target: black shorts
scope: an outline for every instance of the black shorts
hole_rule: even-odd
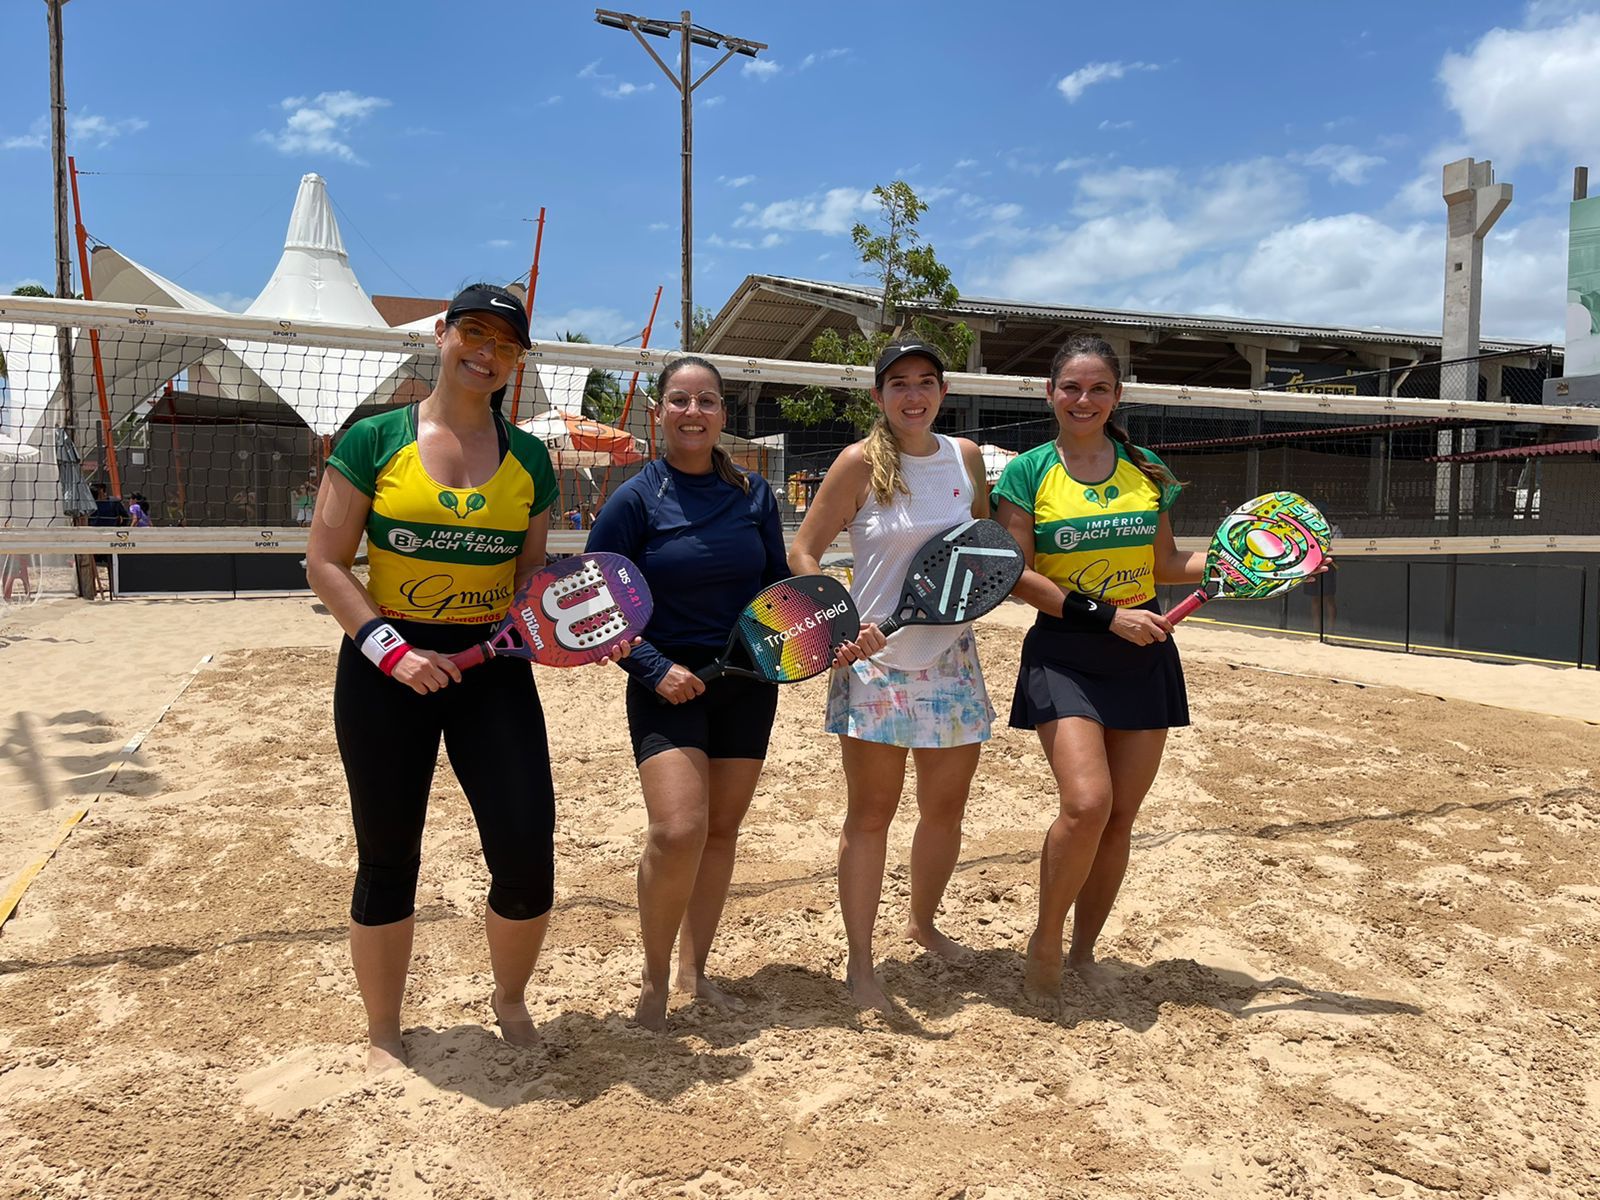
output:
[[[1082,629],[1042,614],[1024,641],[1009,721],[1010,727],[1034,729],[1042,724],[1067,717],[1086,717],[1111,730],[1140,730],[1187,726],[1190,722],[1181,662],[1174,639],[1138,647],[1106,629]],[[1144,606],[1145,610],[1160,611],[1154,601]]]
[[[666,702],[651,688],[631,679],[626,690],[626,709],[636,765],[663,751],[675,749],[698,749],[711,759],[765,759],[778,701],[778,685],[725,674],[711,681],[701,695],[678,706]],[[674,662],[693,670],[712,662],[720,652],[714,648],[662,645],[659,649]]]

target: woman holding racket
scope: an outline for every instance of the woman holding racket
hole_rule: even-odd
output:
[[[1008,462],[995,489],[999,520],[1023,547],[1029,566],[1012,594],[1041,610],[1024,643],[1009,724],[1037,730],[1059,790],[1059,811],[1045,838],[1040,871],[1040,910],[1027,953],[1025,992],[1048,1005],[1060,999],[1064,919],[1075,910],[1068,964],[1086,970],[1127,868],[1132,822],[1157,773],[1169,728],[1190,723],[1181,663],[1155,596],[1155,584],[1199,581],[1205,556],[1177,551],[1167,512],[1182,487],[1155,454],[1134,445],[1112,418],[1122,393],[1120,360],[1108,342],[1076,335],[1056,353],[1047,391],[1058,426],[1057,438]]]
[[[906,935],[937,955],[955,958],[962,948],[936,928],[935,915],[960,853],[962,818],[983,742],[989,739],[992,715],[970,623],[903,628],[888,641],[875,625],[895,612],[909,561],[929,536],[969,518],[987,517],[989,510],[981,452],[973,442],[932,432],[946,389],[943,360],[933,345],[910,336],[889,343],[876,361],[873,400],[881,412],[864,440],[845,449],[826,473],[793,544],[789,567],[798,574],[817,572],[821,555],[839,532],[848,528],[854,560],[852,591],[864,623],[859,639],[842,650],[829,687],[825,731],[839,735],[847,786],[847,808],[840,839],[838,874],[840,903],[849,945],[845,981],[858,1008],[892,1011],[875,969],[873,933],[881,896],[889,826],[901,799],[908,755],[915,759],[918,820],[911,853],[911,894]]]
[[[640,567],[656,601],[646,638],[621,665],[631,678],[625,693],[629,729],[649,822],[636,882],[645,962],[635,1021],[656,1031],[666,1028],[670,961],[675,939],[678,946],[677,990],[724,1008],[734,1003],[705,975],[708,953],[727,897],[738,833],[762,770],[777,705],[776,685],[726,674],[704,683],[693,672],[718,658],[746,602],[766,585],[788,576],[779,510],[770,488],[761,475],[741,470],[717,443],[726,421],[722,378],[703,358],[683,357],[671,361],[658,378],[657,418],[664,454],[611,494],[595,519],[587,549],[621,553]]]
[[[554,797],[543,714],[528,663],[499,657],[464,675],[446,656],[488,638],[519,582],[545,564],[548,511],[558,491],[542,442],[509,424],[498,412],[498,397],[530,338],[525,310],[511,292],[477,283],[458,294],[434,329],[440,354],[438,383],[424,400],[353,424],[329,460],[318,495],[307,554],[308,581],[343,628],[334,693],[335,729],[350,791],[359,861],[351,910],[351,952],[368,1023],[368,1067],[381,1069],[405,1062],[400,1016],[413,939],[415,896],[426,807],[441,738],[476,819],[490,876],[485,923],[495,984],[490,1005],[507,1043],[530,1046],[538,1042],[523,994],[542,944],[553,898]],[[360,583],[350,568],[363,533],[368,541],[370,579]]]

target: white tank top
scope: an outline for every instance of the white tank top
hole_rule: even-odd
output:
[[[910,496],[896,492],[888,504],[880,504],[872,491],[848,527],[854,563],[851,591],[863,623],[884,621],[896,611],[907,569],[916,551],[932,535],[970,518],[976,491],[956,443],[945,435],[935,435],[939,444],[935,454],[918,457],[901,453],[900,471]],[[932,665],[971,627],[969,622],[958,625],[908,626],[894,632],[874,661],[894,670],[920,670]]]

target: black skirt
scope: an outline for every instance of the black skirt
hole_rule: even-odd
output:
[[[1106,629],[1082,629],[1043,613],[1025,638],[1009,720],[1010,727],[1029,729],[1065,717],[1086,717],[1108,729],[1137,730],[1182,727],[1190,723],[1181,659],[1174,639],[1139,647]],[[1158,612],[1160,607],[1153,601],[1141,607]]]

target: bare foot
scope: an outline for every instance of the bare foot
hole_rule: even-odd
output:
[[[937,956],[952,962],[962,962],[972,959],[972,950],[944,934],[931,925],[925,930],[913,924],[908,923],[906,930],[907,937]]]
[[[1110,970],[1095,959],[1092,952],[1085,954],[1069,953],[1066,959],[1066,967],[1074,973],[1091,992],[1101,993],[1113,987],[1115,979]]]
[[[512,1000],[503,997],[498,984],[491,995],[491,1006],[504,1041],[510,1045],[526,1048],[538,1047],[541,1043],[533,1020],[522,997]]]
[[[845,981],[853,1002],[859,1010],[874,1010],[886,1016],[892,1016],[894,1012],[893,1004],[882,988],[874,971],[866,970],[856,974],[847,974]]]
[[[399,1032],[379,1038],[369,1035],[369,1042],[366,1059],[366,1070],[368,1075],[377,1075],[393,1070],[406,1068],[408,1063],[405,1049]]]
[[[658,1032],[665,1032],[667,1025],[668,992],[665,986],[659,987],[646,981],[642,984],[640,996],[633,1018],[634,1023],[643,1028]]]
[[[745,1006],[744,1002],[716,985],[708,978],[702,975],[686,974],[680,970],[674,984],[674,989],[682,994],[692,995],[696,1000],[707,1003],[724,1012],[735,1012],[744,1010]]]
[[[1024,983],[1024,994],[1029,1000],[1051,1009],[1059,1007],[1061,996],[1061,980],[1062,960],[1059,946],[1041,946],[1039,936],[1036,932],[1030,937],[1026,959]]]

